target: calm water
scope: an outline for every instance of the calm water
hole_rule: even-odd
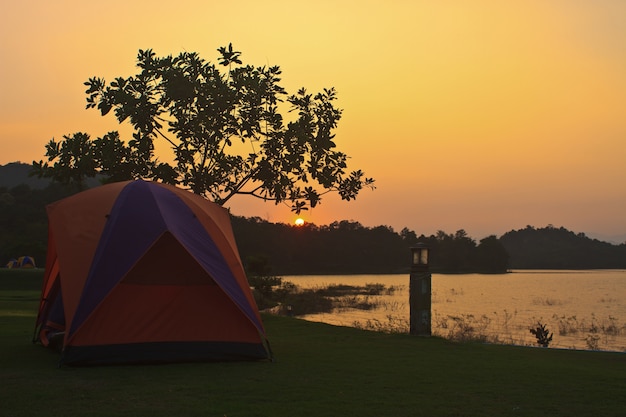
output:
[[[550,347],[565,348],[610,350],[626,352],[626,270],[562,271],[525,270],[499,275],[467,274],[454,275],[432,274],[432,322],[433,334],[450,338],[468,336],[479,336],[494,342],[536,346],[536,340],[529,330],[534,323],[541,322],[554,334]],[[337,325],[384,329],[408,330],[409,316],[409,274],[393,275],[289,276],[283,278],[305,288],[338,284],[361,286],[370,283],[379,283],[396,288],[391,294],[370,297],[377,307],[370,310],[344,309],[331,314],[319,314],[304,316],[306,320],[319,321]]]

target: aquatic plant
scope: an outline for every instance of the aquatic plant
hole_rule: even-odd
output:
[[[596,334],[589,334],[585,339],[586,345],[587,343],[587,348],[591,350],[599,350],[599,344],[600,336]]]
[[[534,335],[537,340],[537,344],[538,344],[544,347],[548,347],[553,338],[553,333],[550,333],[548,329],[547,330],[547,325],[537,321],[537,326],[530,329],[530,333]]]

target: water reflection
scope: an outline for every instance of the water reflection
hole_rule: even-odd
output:
[[[434,335],[456,339],[476,339],[490,342],[537,346],[537,340],[529,329],[541,322],[554,335],[549,347],[626,351],[626,270],[595,270],[591,271],[514,271],[510,274],[494,275],[472,274],[448,275],[432,274],[432,329]],[[391,294],[376,296],[376,308],[367,310],[347,308],[328,314],[306,315],[305,319],[339,325],[367,328],[375,330],[408,331],[409,314],[408,295],[408,274],[398,275],[288,276],[283,278],[305,288],[339,284],[362,286],[376,282],[396,288]]]

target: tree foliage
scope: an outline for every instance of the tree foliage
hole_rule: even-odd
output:
[[[434,235],[428,237],[420,236],[419,241],[428,244],[431,249],[430,263],[433,268],[441,272],[454,273],[472,272],[493,273],[505,273],[509,267],[509,255],[495,235],[489,236],[480,240],[479,244],[467,234],[463,228],[452,234],[448,234],[440,230]]]
[[[537,229],[528,225],[525,229],[509,231],[499,238],[491,236],[481,239],[478,244],[463,229],[451,234],[441,231],[429,236],[419,235],[405,227],[398,234],[389,226],[366,227],[357,222],[344,220],[321,226],[310,224],[300,227],[268,222],[257,217],[249,218],[233,216],[232,222],[240,253],[252,275],[336,273],[407,273],[410,261],[409,248],[419,242],[428,243],[431,249],[430,264],[432,272],[466,272],[499,273],[511,269],[626,269],[626,243],[617,245],[589,238],[584,234],[550,226]],[[27,177],[28,165],[13,163],[0,167],[0,267],[10,259],[24,255],[34,256],[38,265],[45,265],[47,226],[45,205],[75,193],[76,189],[46,180],[27,185],[32,178]],[[93,179],[87,186],[95,186]]]
[[[501,273],[507,272],[508,254],[494,235],[481,240],[478,245],[462,230],[450,235],[440,231],[437,235],[418,236],[406,227],[398,234],[389,226],[366,227],[355,221],[338,221],[320,227],[310,223],[300,227],[270,223],[257,218],[246,218],[234,216],[233,228],[238,240],[239,250],[248,267],[255,265],[254,260],[258,258],[266,259],[273,272],[281,275],[298,274],[402,273],[407,273],[410,266],[410,247],[419,242],[427,243],[431,247],[430,268],[433,272],[446,272],[457,273],[466,272]]]
[[[303,87],[290,96],[280,84],[281,69],[277,66],[256,67],[242,64],[240,53],[230,46],[217,49],[220,55],[217,64],[205,61],[196,53],[183,52],[177,56],[158,57],[152,50],[140,50],[137,57],[138,74],[127,77],[118,77],[109,83],[96,76],[86,81],[87,109],[98,109],[103,116],[112,113],[119,123],[129,123],[133,128],[132,138],[125,142],[116,130],[94,140],[84,131],[64,136],[61,141],[51,140],[46,146],[46,161],[33,162],[33,170],[39,177],[49,177],[61,182],[82,185],[87,178],[100,176],[107,182],[143,178],[181,185],[220,204],[224,204],[237,194],[245,194],[277,203],[291,202],[293,211],[298,212],[317,205],[325,193],[337,192],[343,200],[353,200],[364,186],[373,188],[374,180],[366,177],[361,170],[347,171],[347,154],[336,150],[335,130],[343,112],[335,106],[337,96],[333,87],[312,95]],[[174,165],[156,158],[154,142],[158,139],[167,141],[173,152]]]
[[[556,227],[549,225],[543,228],[536,228],[528,225],[525,229],[513,230],[506,233],[500,237],[500,241],[511,255],[511,267],[515,269],[590,269],[603,268],[620,269],[626,267],[626,243],[616,245],[587,237],[584,233],[576,233],[568,230],[563,227]]]
[[[26,184],[21,184],[10,188],[0,186],[0,267],[4,266],[10,259],[26,255],[34,257],[38,267],[44,267],[46,258],[48,225],[45,207],[51,203],[72,194],[72,190],[59,184],[52,184],[43,189],[35,189]]]

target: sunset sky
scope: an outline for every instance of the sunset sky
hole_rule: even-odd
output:
[[[405,226],[419,234],[464,230],[475,239],[524,227],[552,225],[621,242],[626,240],[626,0],[425,1],[193,1],[110,1],[102,2],[33,0],[0,4],[0,165],[15,161],[30,162],[43,159],[45,142],[80,130],[95,138],[119,127],[113,117],[101,117],[97,111],[85,109],[84,83],[90,76],[112,77],[134,75],[137,50],[151,48],[159,55],[196,51],[206,60],[216,61],[218,48],[232,42],[246,64],[281,66],[284,87],[292,94],[301,86],[312,92],[328,87],[336,87],[344,114],[336,133],[338,148],[351,156],[349,168],[360,169],[376,179],[376,191],[364,190],[356,201],[345,203],[335,196],[325,198],[320,206],[304,215],[306,221],[322,225],[337,220],[355,220],[366,226],[388,225],[399,231]],[[289,207],[257,202],[240,195],[229,206],[235,215],[257,216],[273,222],[294,222]]]

